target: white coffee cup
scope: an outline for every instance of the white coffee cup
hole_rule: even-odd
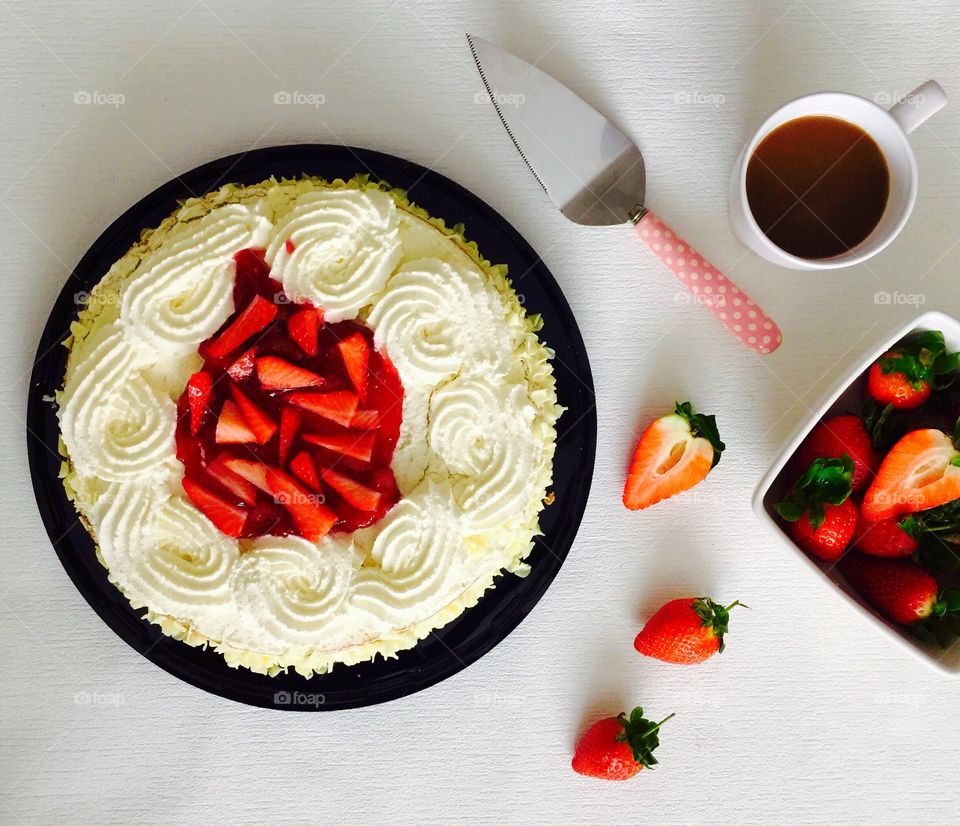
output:
[[[828,92],[808,95],[789,102],[769,116],[739,156],[732,175],[729,198],[730,217],[735,233],[746,246],[767,260],[785,267],[802,270],[821,270],[845,267],[865,261],[886,247],[903,228],[915,203],[917,191],[917,163],[907,136],[947,103],[946,93],[936,81],[930,80],[901,99],[888,111],[870,100],[851,94]],[[858,126],[874,139],[885,157],[890,175],[889,195],[885,209],[876,227],[863,241],[845,252],[829,258],[809,259],[790,254],[773,243],[759,227],[749,206],[746,189],[747,167],[759,143],[776,128],[796,118],[815,115],[832,116],[846,120]]]

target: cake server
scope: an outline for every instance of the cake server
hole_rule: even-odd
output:
[[[763,354],[774,352],[783,340],[778,326],[743,292],[645,206],[645,166],[639,149],[612,123],[564,85],[531,64],[483,40],[467,34],[467,40],[489,98],[524,161],[549,197],[567,218],[579,224],[595,226],[632,223],[640,239],[669,267],[692,293],[694,302],[704,305],[747,346]]]

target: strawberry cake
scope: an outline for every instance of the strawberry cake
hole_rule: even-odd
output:
[[[190,201],[141,238],[96,285],[71,328],[66,376],[57,397],[65,486],[116,588],[166,634],[192,645],[211,646],[230,664],[272,675],[291,668],[306,676],[407,649],[475,604],[504,571],[523,575],[552,477],[558,408],[549,350],[538,340],[539,319],[526,315],[500,266],[491,265],[464,235],[411,203],[402,192],[358,177],[349,181],[308,178],[229,186]]]

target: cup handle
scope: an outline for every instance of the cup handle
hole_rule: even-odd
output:
[[[934,80],[928,80],[899,101],[888,111],[899,124],[908,135],[947,104],[947,95],[941,86]]]

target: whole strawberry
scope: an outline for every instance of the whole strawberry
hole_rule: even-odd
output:
[[[647,622],[635,638],[634,646],[639,653],[667,662],[679,664],[693,664],[700,663],[724,649],[724,636],[728,629],[729,609],[741,604],[737,600],[727,606],[721,606],[708,597],[674,599],[662,606]]]
[[[865,488],[873,476],[880,462],[864,423],[860,417],[852,415],[840,415],[822,422],[814,428],[799,449],[795,460],[799,466],[806,470],[816,458],[841,458],[846,454],[853,460],[853,470],[851,482],[852,491],[856,493]]]
[[[851,553],[840,565],[840,569],[854,588],[872,605],[892,621],[905,625],[915,625],[924,621],[932,631],[940,624],[955,634],[960,607],[960,592],[948,591],[938,595],[938,584],[934,577],[913,562],[897,559],[882,559]]]
[[[919,531],[918,523],[915,517],[908,517],[902,520],[890,519],[873,522],[866,520],[861,516],[858,520],[854,540],[857,550],[872,556],[887,557],[909,557],[919,548],[919,542],[916,536]]]
[[[854,464],[847,454],[840,458],[816,458],[786,497],[775,506],[779,514],[789,524],[788,531],[798,545],[824,561],[833,562],[840,558],[852,540],[857,526],[858,510],[849,498]]]
[[[867,391],[869,396],[883,405],[889,405],[897,409],[908,409],[918,407],[929,398],[933,389],[946,382],[958,367],[958,354],[947,349],[943,334],[938,331],[927,331],[900,343],[895,350],[886,353],[872,365],[868,374]]]
[[[572,761],[572,768],[580,774],[606,780],[626,780],[634,776],[644,767],[651,767],[658,762],[653,753],[659,744],[658,732],[662,724],[674,716],[673,714],[656,723],[644,718],[642,707],[635,707],[628,718],[624,713],[599,720],[590,727],[577,744]]]

